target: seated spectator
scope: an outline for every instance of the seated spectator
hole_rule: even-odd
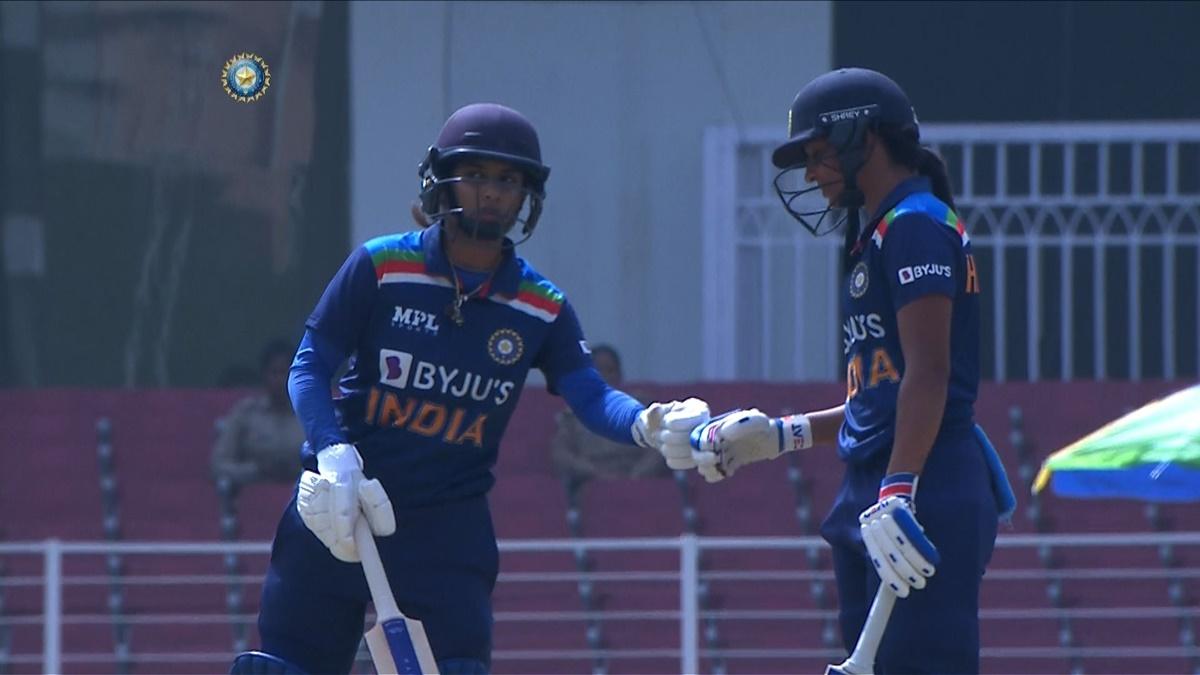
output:
[[[305,440],[304,431],[291,406],[287,390],[287,379],[295,348],[284,340],[275,340],[266,345],[260,356],[260,374],[261,392],[238,401],[224,419],[212,455],[212,472],[219,485],[224,478],[233,489],[252,482],[269,482],[290,483],[296,480],[301,470],[301,447]]]
[[[661,477],[671,473],[659,452],[655,450],[612,442],[587,430],[570,409],[561,412],[556,416],[557,429],[552,441],[552,460],[568,491],[571,495],[590,479]],[[596,368],[607,383],[615,387],[621,386],[623,377],[619,355],[613,347],[606,345],[592,346],[592,357]]]

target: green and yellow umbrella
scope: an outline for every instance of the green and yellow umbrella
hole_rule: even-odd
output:
[[[1057,495],[1078,498],[1128,498],[1156,502],[1179,502],[1200,501],[1200,384],[1155,401],[1114,421],[1046,458],[1034,483],[1032,492],[1037,493],[1049,483]]]

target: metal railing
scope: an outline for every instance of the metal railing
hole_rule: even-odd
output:
[[[699,584],[736,584],[738,597],[763,598],[747,588],[774,595],[790,589],[800,597],[809,583],[833,580],[830,568],[808,569],[800,555],[813,549],[827,556],[828,546],[817,537],[741,538],[685,535],[677,538],[538,540],[503,541],[500,545],[506,566],[514,560],[568,560],[577,549],[622,554],[608,559],[605,568],[582,573],[569,564],[556,568],[502,573],[497,587],[495,671],[509,672],[523,662],[577,663],[583,672],[597,655],[593,649],[529,648],[505,643],[505,630],[529,625],[550,626],[599,620],[613,624],[637,622],[660,641],[652,646],[606,645],[601,656],[616,664],[653,660],[661,668],[677,668],[684,673],[701,673],[713,661],[818,665],[844,657],[841,650],[794,632],[780,644],[739,646],[734,639],[718,648],[702,646],[700,621],[714,619],[727,626],[750,622],[779,623],[828,621],[837,611],[801,601],[793,608],[770,603],[702,610],[697,602]],[[23,561],[23,572],[6,576],[2,582],[7,596],[40,590],[40,608],[9,602],[0,622],[5,629],[41,629],[40,651],[14,651],[4,660],[16,672],[66,673],[74,667],[118,661],[114,654],[81,648],[65,637],[64,627],[110,624],[116,619],[102,607],[88,608],[70,600],[85,587],[108,585],[108,575],[72,573],[84,558],[118,554],[130,561],[168,556],[195,559],[237,553],[266,567],[267,542],[46,542],[0,543],[0,554],[10,561]],[[999,659],[1187,658],[1200,667],[1200,650],[1183,635],[1200,615],[1194,598],[1163,595],[1157,603],[1132,606],[1088,606],[1086,597],[1071,603],[982,607],[984,664]],[[1105,564],[1104,550],[1168,547],[1200,554],[1200,532],[1128,534],[1002,535],[997,540],[997,556],[1010,549],[1092,549],[1099,564],[1085,567],[1024,567],[993,563],[984,583],[1046,584],[1047,589],[1062,582],[1119,581],[1143,583],[1166,580],[1194,584],[1200,577],[1200,567]],[[1127,622],[1133,635],[1150,619],[1180,621],[1180,638],[1158,646],[1064,640],[1054,645],[989,645],[989,625],[1036,620]],[[670,604],[655,608],[531,609],[517,601],[534,589],[584,581],[618,588],[666,589]],[[254,614],[232,616],[222,611],[201,612],[182,606],[171,611],[129,612],[120,619],[136,632],[140,626],[254,623]],[[207,664],[220,671],[233,656],[225,639],[210,651],[135,650],[124,656],[132,664]],[[214,573],[130,572],[121,582],[132,587],[179,588],[190,585],[224,589],[230,578],[214,564]],[[755,568],[720,562],[721,552],[755,552]],[[261,575],[249,573],[240,582],[261,583]],[[578,602],[572,586],[563,596]],[[652,564],[642,559],[648,553],[658,556]]]
[[[982,344],[984,377],[997,380],[1174,378],[1200,375],[1200,122],[1081,123],[925,124],[922,138],[944,155],[980,268],[985,316]],[[707,379],[840,380],[837,305],[839,236],[815,239],[787,216],[773,191],[770,152],[779,142],[780,129],[713,127],[704,139],[703,264],[703,350]]]

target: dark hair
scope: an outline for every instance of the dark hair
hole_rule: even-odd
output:
[[[622,369],[621,359],[619,354],[615,348],[608,344],[598,344],[591,347],[591,353],[594,358],[597,354],[604,353],[608,354],[614,361],[619,371]]]
[[[955,207],[952,187],[944,160],[936,151],[920,144],[914,129],[910,127],[901,128],[889,125],[881,125],[876,132],[893,161],[915,171],[931,180],[933,194],[953,210]]]
[[[277,338],[270,341],[264,346],[260,353],[259,364],[260,372],[265,372],[271,361],[275,358],[282,355],[291,360],[295,352],[295,347],[287,341],[281,338]]]

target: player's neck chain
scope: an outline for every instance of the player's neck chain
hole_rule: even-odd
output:
[[[462,312],[462,307],[466,301],[481,294],[489,285],[495,273],[495,269],[488,273],[482,282],[471,291],[464,293],[457,266],[452,264],[451,268],[455,287],[455,297],[446,308],[446,315],[459,327],[464,326],[464,318]]]

